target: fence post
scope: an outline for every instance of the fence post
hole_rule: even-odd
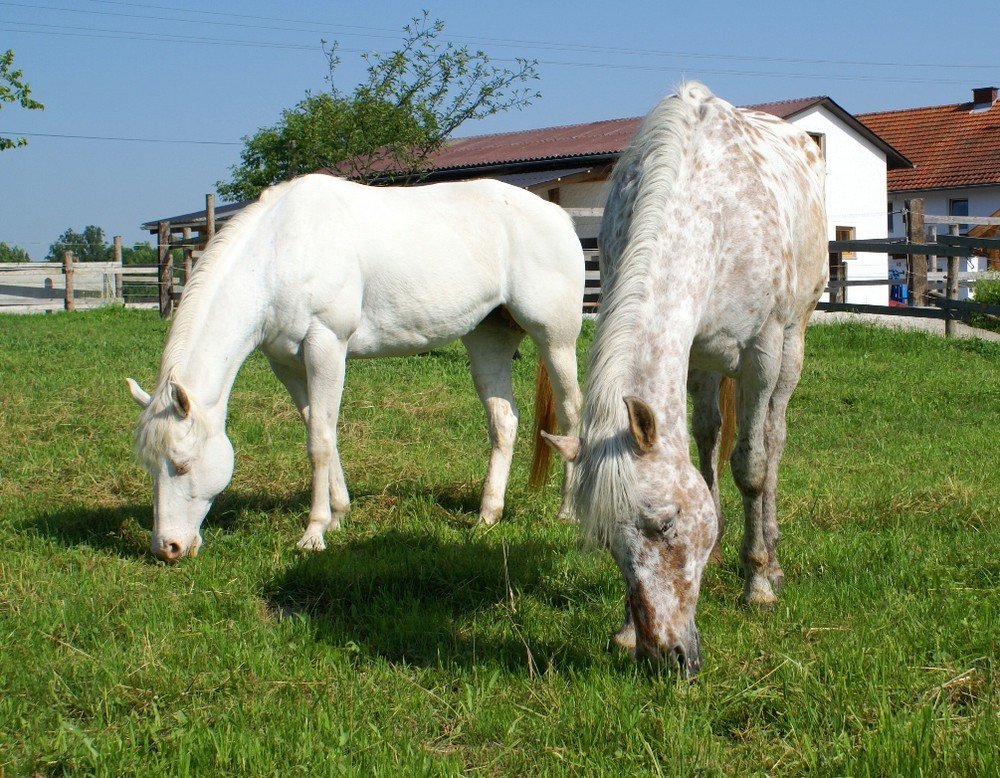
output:
[[[215,196],[212,194],[206,194],[206,243],[214,237],[215,233]]]
[[[169,241],[170,225],[169,221],[161,221],[158,225],[158,238],[159,302],[160,314],[162,318],[169,318],[172,312],[173,303],[172,296],[172,260]]]
[[[946,300],[951,301],[958,299],[958,271],[959,257],[955,256],[948,256],[947,261],[946,292]],[[952,318],[953,311],[949,309],[949,315],[945,322],[945,333],[946,337],[952,337],[954,333],[954,322]],[[960,232],[960,225],[952,224],[949,227],[949,234],[953,236],[958,236]]]
[[[192,236],[192,231],[190,227],[183,227],[183,237],[185,241],[183,252],[184,268],[184,283],[186,287],[189,280],[192,269],[193,259],[193,247],[188,243]]]
[[[74,274],[74,259],[72,251],[66,250],[63,256],[63,270],[65,277],[65,286],[64,309],[67,311],[75,311]]]
[[[910,305],[923,306],[927,305],[927,271],[928,259],[926,255],[916,254],[909,254],[907,258],[908,268],[907,280]],[[923,198],[916,198],[905,202],[907,221],[906,239],[909,244],[922,243],[926,240],[925,232],[924,203]]]
[[[121,236],[115,236],[113,243],[113,260],[115,264],[114,287],[115,299],[117,303],[124,304],[123,291],[123,280],[122,271],[123,265],[122,242]]]

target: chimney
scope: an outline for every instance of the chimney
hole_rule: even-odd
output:
[[[973,89],[973,103],[975,107],[990,107],[997,101],[998,95],[998,87],[985,87]]]

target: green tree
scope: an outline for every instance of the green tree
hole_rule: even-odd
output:
[[[19,247],[9,245],[5,242],[0,242],[0,263],[12,263],[27,262],[31,261],[29,256],[25,250]]]
[[[30,110],[44,110],[43,104],[30,97],[31,87],[24,81],[22,70],[13,68],[14,50],[8,50],[0,55],[0,109],[6,103],[17,103],[23,108]],[[25,145],[28,141],[24,138],[9,138],[0,136],[0,151]]]
[[[122,265],[154,265],[158,263],[158,250],[148,242],[137,242],[131,247],[122,247]]]
[[[411,179],[419,176],[427,160],[464,122],[527,106],[540,95],[527,85],[537,77],[535,60],[517,59],[514,69],[494,67],[485,53],[437,40],[445,27],[440,20],[431,22],[426,11],[403,28],[404,38],[401,48],[386,54],[375,52],[362,55],[367,67],[367,79],[347,95],[335,85],[334,76],[339,60],[336,43],[327,51],[329,90],[318,94],[309,93],[293,108],[285,110],[277,125],[260,129],[255,135],[245,137],[240,164],[231,168],[232,180],[216,183],[220,196],[227,201],[251,200],[270,184],[325,167],[364,182],[379,178]]]
[[[50,261],[62,261],[65,251],[73,251],[75,261],[111,261],[113,257],[113,250],[105,240],[103,229],[93,225],[88,225],[81,234],[72,229],[67,229],[50,247],[46,259]]]

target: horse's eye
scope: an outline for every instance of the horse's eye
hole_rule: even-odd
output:
[[[672,505],[670,508],[657,510],[648,514],[645,520],[645,531],[651,535],[671,539],[676,535],[676,524],[677,510]]]
[[[174,469],[175,475],[179,475],[178,476],[187,474],[190,470],[190,462],[182,462],[180,463],[174,463]]]

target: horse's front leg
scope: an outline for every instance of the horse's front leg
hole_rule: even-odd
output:
[[[327,329],[314,325],[304,341],[304,353],[309,401],[308,413],[304,414],[307,428],[307,445],[312,471],[312,497],[308,525],[297,545],[299,549],[320,550],[325,548],[324,534],[329,529],[339,529],[349,509],[349,496],[337,448],[337,425],[345,375],[346,345]]]
[[[786,415],[788,403],[800,377],[804,355],[804,333],[805,323],[799,328],[786,331],[780,372],[771,400],[764,433],[768,459],[767,472],[762,499],[762,532],[769,559],[768,577],[775,592],[780,592],[784,584],[784,574],[777,556],[777,547],[779,539],[776,505],[778,470],[785,446],[787,427]]]

